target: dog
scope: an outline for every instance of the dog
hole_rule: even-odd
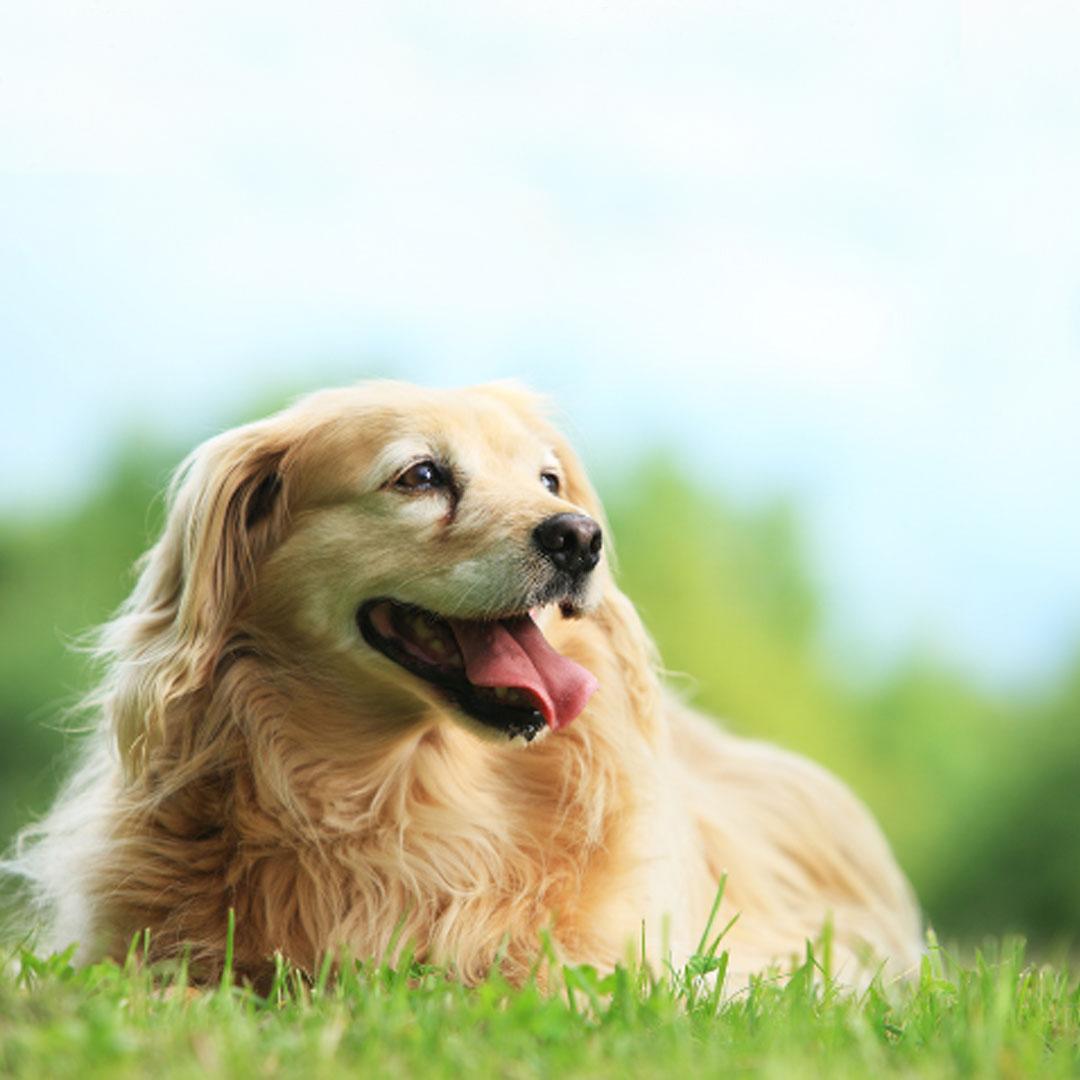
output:
[[[385,959],[404,943],[469,983],[496,967],[515,983],[536,974],[542,946],[561,961],[609,970],[625,960],[683,965],[694,952],[723,879],[716,927],[727,925],[728,976],[740,980],[799,954],[829,926],[834,972],[853,983],[875,969],[898,975],[917,967],[924,946],[914,896],[871,815],[836,778],[796,755],[726,733],[663,690],[655,651],[633,607],[612,579],[610,541],[597,495],[542,400],[514,382],[444,391],[381,381],[311,394],[281,413],[213,437],[187,457],[170,487],[164,533],[142,560],[135,590],[98,639],[105,677],[91,699],[98,721],[84,764],[47,817],[26,836],[16,865],[31,881],[54,944],[79,941],[81,959],[124,958],[136,937],[152,962],[187,957],[193,978],[216,982],[230,947],[234,974],[263,986],[279,954],[309,973],[329,954]]]

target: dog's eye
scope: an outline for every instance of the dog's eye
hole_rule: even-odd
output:
[[[399,488],[411,491],[423,491],[446,487],[449,482],[445,473],[434,461],[424,460],[411,466],[396,479],[395,486]]]
[[[542,483],[546,486],[551,493],[558,494],[561,486],[559,478],[557,474],[548,471],[542,473],[540,478]]]

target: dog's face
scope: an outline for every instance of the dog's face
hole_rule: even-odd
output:
[[[287,412],[254,427],[277,452],[250,438],[252,460],[273,460],[274,468],[250,479],[242,519],[233,524],[250,532],[252,577],[238,620],[258,646],[355,700],[383,723],[405,723],[435,703],[489,736],[531,739],[543,730],[561,728],[579,713],[597,684],[590,674],[549,646],[539,627],[585,615],[597,604],[607,576],[597,501],[565,440],[542,418],[535,398],[512,385],[439,392],[387,382],[314,395]],[[260,530],[277,531],[260,542]]]

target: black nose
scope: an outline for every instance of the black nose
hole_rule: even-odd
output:
[[[601,528],[594,520],[582,514],[562,513],[548,518],[535,528],[533,536],[538,547],[558,568],[574,574],[582,574],[591,571],[599,561],[602,544]]]

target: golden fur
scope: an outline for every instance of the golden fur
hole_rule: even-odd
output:
[[[602,557],[575,619],[547,606],[537,618],[553,647],[598,676],[599,688],[577,720],[526,745],[463,717],[429,686],[367,645],[356,629],[357,605],[385,593],[446,615],[479,618],[521,610],[537,570],[522,553],[536,522],[553,513],[581,511],[600,521],[601,509],[576,458],[534,397],[512,383],[443,392],[380,381],[311,395],[285,412],[210,439],[184,462],[171,489],[165,533],[144,558],[136,588],[99,640],[107,673],[93,700],[101,722],[85,766],[26,844],[16,864],[35,884],[57,943],[79,940],[83,957],[123,956],[136,933],[148,927],[151,958],[170,958],[189,948],[197,976],[213,980],[222,968],[229,908],[236,912],[235,969],[261,981],[277,950],[308,971],[342,945],[359,957],[383,956],[397,929],[428,960],[447,963],[465,980],[480,979],[497,958],[512,980],[531,970],[545,928],[562,959],[609,969],[645,938],[649,958],[683,962],[697,943],[722,874],[728,877],[718,925],[740,916],[726,939],[732,972],[743,976],[801,951],[831,920],[835,965],[850,980],[882,961],[899,974],[918,962],[921,928],[910,890],[868,812],[837,780],[797,756],[725,733],[662,692],[649,639]],[[412,459],[448,456],[462,479],[459,493],[403,494],[387,485]],[[562,482],[558,495],[539,482],[541,470],[554,470]]]

